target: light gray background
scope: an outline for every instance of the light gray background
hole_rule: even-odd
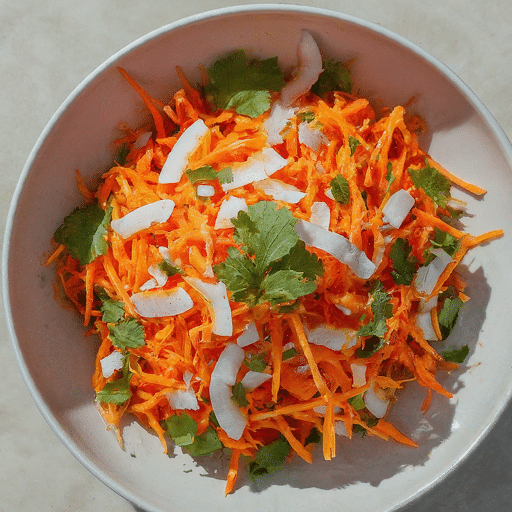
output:
[[[154,29],[180,18],[206,10],[232,5],[256,3],[247,1],[197,0],[178,1],[162,0],[54,0],[47,2],[36,0],[0,0],[0,211],[2,232],[13,191],[28,154],[50,117],[76,85],[108,57],[135,39]],[[508,0],[347,0],[311,1],[290,3],[326,8],[356,16],[381,25],[407,38],[440,59],[461,77],[482,100],[501,125],[508,137],[512,139],[512,2]],[[140,512],[100,483],[81,466],[54,435],[38,412],[22,382],[8,339],[4,317],[0,314],[0,512],[20,511],[25,512],[67,511],[96,512],[107,510],[118,512]],[[512,509],[512,407],[510,405],[482,445],[449,478],[418,501],[405,508],[403,512],[504,512]]]

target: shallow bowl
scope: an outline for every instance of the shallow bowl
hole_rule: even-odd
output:
[[[508,402],[512,391],[512,345],[503,343],[509,329],[507,307],[512,278],[508,270],[512,244],[508,230],[512,223],[512,149],[509,141],[481,102],[457,76],[425,51],[387,30],[355,18],[318,9],[283,5],[261,5],[229,8],[201,14],[167,25],[134,42],[101,65],[75,89],[49,122],[30,155],[16,190],[7,224],[3,264],[3,286],[8,326],[21,372],[38,408],[54,431],[77,459],[106,485],[136,505],[150,511],[277,511],[286,508],[295,512],[306,511],[355,510],[359,512],[393,511],[417,498],[450,473],[486,435]],[[121,66],[155,97],[166,101],[179,84],[175,68],[178,64],[192,81],[199,80],[198,64],[208,65],[220,55],[242,47],[263,58],[277,55],[283,68],[294,66],[301,29],[310,30],[324,55],[343,61],[353,59],[352,74],[357,90],[370,98],[376,107],[404,104],[414,97],[412,108],[425,117],[428,129],[421,142],[425,150],[454,173],[489,190],[482,201],[459,190],[455,195],[466,200],[473,216],[466,219],[467,230],[475,235],[496,228],[505,228],[504,238],[473,250],[462,265],[471,298],[450,338],[453,345],[469,344],[470,356],[460,371],[440,376],[440,382],[457,397],[450,401],[434,395],[430,410],[424,416],[419,409],[426,392],[415,384],[410,385],[390,414],[396,426],[420,445],[415,449],[369,437],[338,440],[337,459],[325,463],[319,453],[313,466],[296,460],[275,477],[271,485],[255,490],[243,474],[233,495],[223,497],[227,459],[212,457],[196,461],[178,452],[165,456],[157,439],[133,422],[124,427],[126,447],[123,452],[95,408],[91,379],[96,343],[86,335],[76,315],[54,300],[53,270],[42,264],[50,248],[50,239],[66,214],[81,201],[75,184],[75,168],[88,180],[94,180],[113,160],[110,143],[119,136],[118,123],[140,126],[146,117],[141,100],[115,68]]]

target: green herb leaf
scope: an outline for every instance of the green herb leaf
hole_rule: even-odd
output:
[[[158,264],[158,268],[169,277],[170,277],[177,274],[183,274],[183,271],[179,268],[173,265],[169,262],[166,260],[164,260],[159,263]]]
[[[454,256],[458,249],[460,244],[458,240],[454,237],[448,233],[439,229],[440,228],[435,227],[435,232],[434,239],[430,241],[432,245],[436,247],[442,248],[446,253],[452,257]]]
[[[349,184],[347,179],[340,174],[339,174],[330,182],[331,191],[336,201],[342,204],[348,204],[350,195],[349,190]]]
[[[383,338],[376,335],[374,335],[369,337],[369,338],[365,340],[365,348],[363,349],[360,348],[356,349],[356,356],[360,358],[369,358],[379,350],[385,346],[386,342]]]
[[[412,249],[409,245],[407,241],[401,238],[397,238],[390,251],[389,256],[393,264],[393,271],[391,271],[391,275],[396,284],[401,285],[410,285],[414,277],[416,271],[415,262],[410,259],[410,254]]]
[[[443,340],[447,338],[453,329],[457,320],[460,310],[464,303],[458,296],[453,298],[446,298],[444,302],[441,310],[438,315],[438,321]]]
[[[361,410],[366,408],[366,405],[363,398],[362,394],[360,394],[348,399],[348,402],[356,411]]]
[[[315,119],[315,115],[314,112],[310,111],[306,111],[304,112],[299,112],[297,115],[299,120],[302,122],[310,123],[311,122]]]
[[[199,435],[195,437],[193,443],[185,446],[186,451],[192,456],[203,456],[208,455],[215,452],[223,447],[222,443],[219,439],[217,433],[213,427],[209,426],[206,431]]]
[[[285,459],[290,451],[290,446],[287,440],[282,435],[277,440],[267,445],[263,446],[256,452],[254,460],[249,463],[249,471],[251,478],[256,482],[260,477],[273,474],[280,470],[284,464]]]
[[[218,278],[223,281],[232,293],[233,300],[254,305],[264,302],[269,302],[274,305],[298,298],[315,290],[316,286],[313,281],[323,270],[319,259],[308,252],[300,241],[294,229],[296,220],[287,208],[276,209],[277,204],[267,201],[261,201],[248,207],[248,212],[239,212],[238,217],[232,220],[235,227],[234,239],[241,249],[227,248],[228,257],[225,261],[215,266],[214,270]]]
[[[108,244],[106,240],[107,228],[111,218],[111,209],[104,211],[96,204],[80,208],[76,208],[64,219],[63,223],[56,231],[53,237],[56,243],[65,245],[73,257],[77,258],[82,266],[91,262],[99,256],[106,254],[108,248]]]
[[[126,162],[127,155],[128,155],[130,150],[128,145],[126,143],[122,143],[118,150],[116,155],[115,160],[119,166],[125,166]]]
[[[102,321],[106,323],[116,323],[123,318],[125,313],[124,304],[122,301],[115,301],[111,299],[106,299],[100,307],[100,311],[103,313],[102,317]]]
[[[266,369],[267,365],[264,354],[249,354],[249,358],[244,360],[244,364],[252,371],[258,372],[262,372]]]
[[[321,442],[322,438],[322,436],[319,430],[315,427],[313,427],[310,431],[304,442],[304,446],[306,446],[309,444],[317,444]]]
[[[435,203],[440,207],[445,208],[447,204],[447,198],[449,197],[450,193],[451,184],[449,180],[433,167],[429,165],[427,160],[425,160],[425,167],[420,169],[409,169],[408,171],[416,188],[422,188],[428,196],[432,198]]]
[[[129,318],[120,321],[114,325],[108,325],[111,340],[113,345],[124,350],[127,348],[137,348],[145,345],[145,337],[144,328],[136,318]]]
[[[205,88],[206,95],[210,102],[217,108],[226,109],[234,108],[239,114],[257,117],[270,108],[270,91],[279,91],[285,84],[283,73],[279,67],[277,57],[264,60],[254,59],[249,59],[244,51],[240,50],[218,59],[207,71],[210,82]]]
[[[233,181],[233,175],[230,167],[227,167],[217,172],[211,166],[207,165],[194,169],[187,169],[185,173],[191,184],[194,185],[198,182],[218,180],[222,184],[229,183]]]
[[[105,403],[112,403],[117,405],[121,405],[131,398],[132,394],[129,384],[132,374],[129,370],[129,359],[125,354],[122,372],[122,376],[116,380],[105,384],[101,391],[98,392],[94,401]]]
[[[350,156],[352,156],[354,155],[357,148],[360,144],[360,141],[355,137],[351,136],[350,135],[348,139],[349,143],[350,151]]]
[[[321,97],[331,91],[340,91],[350,93],[352,89],[352,81],[349,72],[342,62],[336,61],[331,59],[323,62],[323,71],[320,75],[316,83],[311,87],[311,91],[315,94]]]
[[[293,347],[287,350],[282,353],[282,360],[284,361],[293,357],[298,354],[297,350]]]
[[[186,446],[193,443],[197,432],[197,423],[191,416],[184,412],[179,415],[176,414],[168,418],[165,423],[165,428],[176,445],[181,446]]]
[[[120,405],[126,402],[132,395],[129,384],[129,380],[125,378],[121,378],[112,382],[106,383],[101,391],[98,392],[95,400],[98,402],[115,404]]]
[[[390,318],[392,315],[392,307],[389,295],[385,292],[384,287],[380,281],[376,281],[372,287],[371,296],[372,303],[371,305],[371,309],[373,313],[373,319],[367,324],[360,327],[356,334],[358,336],[371,336],[382,337],[387,331],[386,319]]]
[[[464,345],[459,349],[454,349],[445,351],[440,354],[446,361],[458,363],[463,363],[465,359],[469,353],[469,349],[468,345]]]
[[[392,163],[390,162],[388,162],[387,166],[387,170],[386,179],[388,182],[388,186],[385,193],[387,193],[389,190],[396,177],[395,176],[393,173],[392,167]]]
[[[242,383],[240,382],[236,382],[232,387],[232,400],[236,402],[240,407],[245,407],[250,404],[249,403],[246,397],[246,391]]]

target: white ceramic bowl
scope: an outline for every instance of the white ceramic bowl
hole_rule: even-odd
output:
[[[362,512],[392,511],[410,502],[446,476],[484,437],[508,401],[512,391],[512,344],[503,343],[509,331],[508,299],[512,284],[510,268],[512,209],[512,147],[485,107],[458,77],[437,60],[409,42],[377,26],[337,13],[295,6],[269,5],[230,8],[194,16],[164,27],[136,41],[103,64],[76,88],[50,121],[30,155],[17,188],[9,216],[4,247],[3,283],[8,325],[17,359],[29,390],[45,419],[78,460],[109,487],[140,507],[153,511],[275,511],[279,510],[308,511],[355,510]],[[394,423],[421,446],[415,449],[373,438],[340,439],[335,461],[325,463],[319,453],[311,466],[298,460],[276,475],[272,485],[255,492],[244,475],[233,495],[223,497],[227,461],[221,457],[194,461],[186,455],[164,455],[158,440],[133,423],[125,427],[126,448],[123,452],[95,409],[90,381],[95,350],[94,340],[85,337],[78,318],[53,299],[53,269],[41,265],[53,234],[65,215],[79,203],[74,171],[78,168],[87,179],[99,175],[113,159],[108,144],[118,136],[116,127],[121,120],[136,127],[144,117],[142,103],[115,68],[122,65],[154,96],[165,101],[179,85],[174,66],[180,65],[188,77],[198,78],[197,64],[209,64],[218,56],[234,49],[248,48],[258,56],[277,56],[284,67],[295,64],[298,39],[302,28],[310,30],[325,55],[344,60],[355,58],[352,75],[357,88],[379,105],[395,106],[415,97],[414,109],[424,116],[429,128],[421,144],[450,171],[489,189],[483,201],[468,196],[469,210],[476,215],[467,219],[468,230],[475,234],[502,227],[506,237],[477,249],[464,261],[470,299],[452,336],[454,345],[469,344],[470,358],[462,371],[440,376],[441,383],[457,395],[452,402],[436,395],[426,416],[418,409],[425,395],[420,386],[410,385],[390,414]]]

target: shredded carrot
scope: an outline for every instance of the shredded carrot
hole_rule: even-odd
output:
[[[412,446],[418,445],[384,418],[377,418],[362,400],[370,387],[387,403],[399,398],[396,391],[415,379],[428,393],[420,409],[426,414],[434,392],[448,398],[453,395],[437,381],[437,372],[458,369],[458,365],[444,360],[416,323],[422,302],[437,295],[439,305],[430,312],[435,335],[442,340],[439,316],[448,287],[466,303],[465,283],[456,271],[467,250],[504,236],[500,228],[474,237],[453,226],[448,209],[441,209],[425,190],[415,186],[407,169],[421,167],[425,162],[466,191],[482,196],[486,191],[451,174],[418,147],[418,133],[424,126],[422,119],[407,112],[409,105],[375,112],[367,99],[338,91],[321,98],[309,93],[298,100],[297,110],[280,133],[282,141],[270,146],[263,123],[270,117],[268,112],[254,118],[230,110],[213,110],[206,97],[188,81],[181,68],[176,69],[183,88],[175,92],[169,105],[156,100],[122,68],[118,69],[143,100],[153,117],[152,125],[133,129],[125,125],[115,147],[128,146],[126,162],[113,164],[96,191],[91,191],[76,170],[77,187],[87,204],[95,202],[116,221],[143,206],[168,198],[174,202],[172,215],[124,238],[108,224],[105,237],[108,249],[84,266],[64,244],[56,243],[45,265],[55,264],[58,285],[83,317],[84,325],[100,338],[92,379],[101,415],[123,443],[119,424],[124,415],[131,414],[156,434],[166,452],[169,436],[167,420],[187,413],[197,426],[197,436],[214,434],[231,455],[225,490],[226,495],[234,492],[242,456],[253,460],[258,450],[278,439],[285,439],[294,453],[310,464],[314,458],[313,444],[305,441],[315,428],[321,435],[322,455],[327,461],[336,457],[336,431],[343,421],[350,439],[359,431]],[[309,256],[321,265],[322,273],[314,277],[314,291],[279,304],[233,298],[238,289],[221,290],[223,313],[218,313],[218,302],[205,296],[193,283],[214,287],[220,284],[218,269],[235,250],[257,260],[251,248],[244,247],[233,227],[215,226],[224,200],[244,200],[248,209],[261,201],[274,201],[278,208],[287,208],[295,219],[311,221],[315,207],[327,207],[326,227],[346,239],[355,258],[376,266],[370,278],[359,278],[354,269],[321,249],[306,244]],[[262,385],[244,389],[238,403],[245,427],[240,437],[230,436],[228,425],[215,420],[215,397],[210,396],[210,387],[220,355],[238,341],[252,325],[258,336],[243,347],[243,362],[237,370],[236,383],[262,373]],[[456,238],[459,246],[428,297],[420,293],[395,262],[399,238],[405,243],[407,264],[416,272],[428,259],[430,250],[437,246],[435,228]],[[250,158],[259,163],[260,154],[272,148],[283,166],[271,174],[272,183],[297,188],[305,197],[292,203],[264,192],[260,167],[257,181],[230,188],[221,179],[221,171],[240,169]],[[197,120],[202,120],[208,130],[187,157],[187,170],[177,183],[159,183],[161,169],[178,141]],[[135,299],[184,292],[192,303],[186,311],[166,316],[142,316]],[[415,203],[397,229],[387,224],[382,212],[396,192],[407,190]],[[300,135],[303,119],[323,136],[316,150],[308,146]],[[106,376],[101,362],[119,352],[124,365]],[[340,179],[347,192],[346,200],[333,199],[336,181]],[[119,343],[119,332],[135,325],[137,334]],[[144,148],[135,144],[141,131],[153,131]],[[208,177],[194,184],[189,171],[204,171]],[[198,185],[209,185],[207,198],[198,195]],[[220,335],[217,314],[223,315],[225,331]],[[279,271],[287,273],[285,258],[278,261]],[[116,394],[102,401],[102,394],[114,389]],[[203,85],[207,85],[208,73],[201,67]],[[324,329],[326,339],[314,337]],[[313,281],[306,277],[295,286]],[[248,270],[234,266],[232,272]]]

